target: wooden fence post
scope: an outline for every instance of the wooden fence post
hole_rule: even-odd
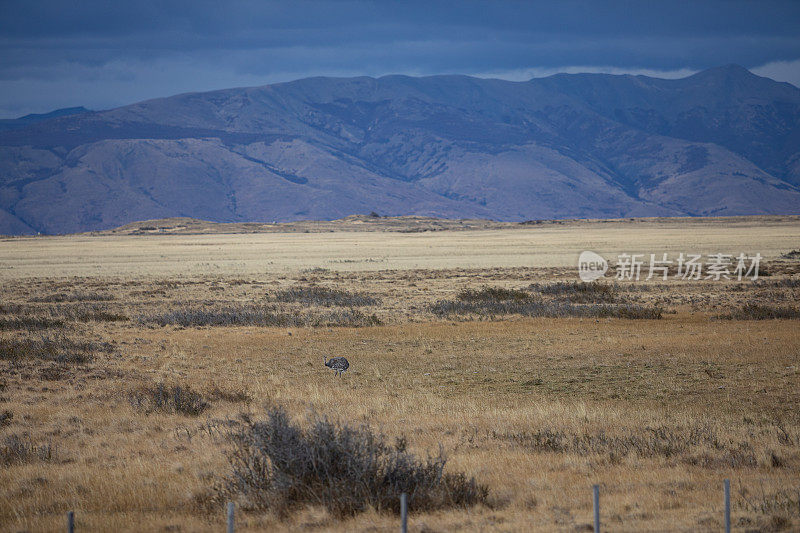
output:
[[[234,502],[228,502],[227,507],[227,533],[234,533]]]
[[[599,496],[599,485],[595,484],[593,487],[593,502],[594,524],[594,533],[600,533],[600,519]]]
[[[730,501],[730,479],[724,479],[724,508],[725,506],[724,514],[725,532],[730,533],[731,531]]]
[[[401,533],[407,533],[407,495],[404,493],[402,493],[400,498],[401,508]]]

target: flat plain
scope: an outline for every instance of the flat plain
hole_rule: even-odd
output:
[[[722,480],[731,478],[733,524],[738,531],[796,530],[800,525],[800,254],[800,221],[797,217],[540,222],[520,225],[470,222],[466,229],[445,222],[359,219],[343,224],[317,223],[263,230],[156,222],[104,234],[6,239],[0,243],[0,531],[62,531],[67,510],[75,510],[80,529],[128,531],[210,531],[224,528],[224,509],[214,503],[214,491],[230,474],[230,430],[244,414],[259,420],[271,406],[281,406],[301,425],[314,413],[345,423],[364,425],[392,440],[404,436],[410,451],[422,457],[444,451],[447,471],[463,472],[488,488],[488,499],[479,505],[411,513],[411,531],[591,531],[591,485],[601,486],[602,523],[607,531],[719,531],[722,526]],[[758,281],[658,279],[631,281],[608,278],[588,286],[577,282],[576,255],[588,248],[612,260],[621,253],[762,254],[762,275]],[[242,495],[237,501],[237,530],[395,531],[399,518],[383,508],[341,517],[320,504],[304,504],[286,515],[255,507]],[[181,387],[192,404],[159,403],[150,396],[161,387]],[[338,379],[321,363],[324,356],[347,356],[352,368]]]

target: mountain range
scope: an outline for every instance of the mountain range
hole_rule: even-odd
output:
[[[137,220],[182,216],[221,222],[327,220],[360,213],[508,220],[658,216],[707,216],[800,213],[800,88],[757,76],[737,65],[706,70],[680,80],[628,75],[564,74],[518,82],[464,76],[313,78],[258,87],[183,94],[102,111],[75,108],[0,122],[0,234],[61,233],[107,229]]]

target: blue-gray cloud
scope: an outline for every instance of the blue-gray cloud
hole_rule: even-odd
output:
[[[800,1],[599,2],[538,2],[462,1],[458,2],[342,1],[268,2],[260,1],[194,2],[142,1],[127,3],[5,0],[0,3],[0,117],[73,105],[102,108],[179,92],[268,83],[313,75],[357,75],[458,73],[515,77],[577,69],[618,72],[686,73],[721,64],[737,63],[798,84],[800,80]]]

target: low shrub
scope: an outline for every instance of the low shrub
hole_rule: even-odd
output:
[[[367,427],[336,423],[325,417],[312,415],[309,425],[305,428],[291,422],[287,413],[280,407],[269,409],[265,421],[253,421],[245,417],[237,432],[233,434],[233,447],[228,456],[232,469],[231,475],[216,488],[216,499],[221,501],[236,497],[252,509],[269,509],[283,516],[301,505],[321,504],[336,516],[349,516],[369,508],[399,512],[399,496],[406,492],[410,511],[425,511],[453,507],[466,507],[487,501],[488,489],[462,473],[444,472],[446,460],[441,452],[422,460],[408,452],[403,438],[391,444]]]
[[[49,366],[45,366],[38,369],[38,376],[41,380],[48,381],[57,381],[67,379],[73,375],[68,366],[61,364],[53,363]]]
[[[592,303],[613,302],[617,300],[619,291],[616,285],[606,283],[588,282],[571,281],[567,282],[558,282],[547,284],[533,284],[528,288],[541,294],[548,295],[575,303]]]
[[[326,274],[331,273],[331,270],[327,268],[321,267],[313,267],[309,268],[306,268],[301,270],[300,272],[306,274]]]
[[[708,426],[674,427],[660,426],[632,429],[613,435],[603,432],[569,432],[547,428],[513,433],[491,433],[493,438],[504,440],[534,451],[563,454],[569,453],[581,456],[604,455],[615,461],[631,455],[641,458],[659,457],[678,460],[686,464],[708,468],[758,467],[756,451],[751,440],[732,442],[719,436],[715,430]]]
[[[66,327],[64,320],[44,317],[30,316],[17,316],[19,317],[0,318],[0,330],[21,330],[34,331]]]
[[[796,288],[800,287],[800,278],[781,278],[783,279],[769,280],[757,280],[752,283],[758,287],[786,288]]]
[[[582,456],[596,454],[615,454],[622,457],[633,452],[640,457],[672,457],[698,447],[721,448],[721,442],[714,431],[709,428],[692,428],[682,431],[662,426],[626,432],[621,435],[610,435],[604,432],[590,433],[568,433],[564,431],[546,428],[535,431],[526,431],[510,434],[492,434],[496,438],[500,438],[539,452],[566,453],[574,453]]]
[[[39,460],[48,462],[54,460],[55,456],[55,452],[54,448],[50,443],[38,445],[26,437],[21,437],[14,434],[5,437],[0,445],[0,464],[7,466],[12,464],[29,463]]]
[[[80,312],[76,314],[76,319],[83,322],[97,321],[98,322],[111,322],[128,321],[129,317],[125,315],[105,310],[85,310],[87,311]]]
[[[168,413],[177,413],[192,416],[197,416],[210,407],[210,403],[205,400],[200,393],[185,385],[167,385],[162,382],[154,385],[141,387],[130,392],[129,401],[134,408],[148,414],[155,412]]]
[[[276,310],[265,306],[240,305],[214,309],[204,309],[184,308],[172,311],[143,315],[139,317],[139,323],[150,323],[162,326],[173,325],[187,327],[210,326],[255,326],[298,327],[308,326],[317,327],[358,327],[378,325],[382,323],[376,315],[367,315],[356,309],[347,309],[337,310],[326,313],[292,313]]]
[[[18,314],[24,311],[24,307],[22,305],[13,303],[2,303],[0,306],[0,314]]]
[[[780,319],[800,319],[800,310],[796,307],[781,307],[769,305],[753,303],[749,303],[727,314],[718,315],[716,318],[742,320],[757,320]]]
[[[27,360],[35,360],[54,361],[59,363],[82,364],[90,362],[96,353],[111,353],[114,349],[110,343],[97,343],[88,341],[74,340],[64,336],[43,336],[38,339],[0,339],[0,360],[14,361]]]
[[[653,307],[631,304],[611,306],[596,306],[602,308],[596,315],[588,315],[591,316],[616,318],[631,319],[661,319],[664,312],[662,308],[657,306]]]
[[[523,290],[513,289],[508,289],[500,287],[484,287],[480,289],[464,289],[457,294],[457,300],[465,302],[481,302],[504,301],[522,301],[530,299],[531,295]]]
[[[75,292],[71,293],[59,293],[38,297],[29,298],[29,302],[48,303],[78,302],[97,301],[111,301],[115,299],[114,295],[105,293],[91,292]]]
[[[509,315],[513,314],[531,317],[581,317],[604,318],[649,319],[662,319],[663,310],[658,307],[652,307],[630,304],[621,305],[599,304],[577,304],[553,301],[530,300],[526,301],[509,300],[505,301],[472,301],[468,302],[453,300],[441,300],[428,307],[435,316],[446,317],[457,315],[474,315],[486,318],[492,318],[499,315]]]
[[[245,390],[238,390],[234,391],[224,390],[214,387],[208,394],[209,397],[214,400],[220,400],[231,403],[250,403],[253,399],[249,392]]]
[[[369,315],[355,309],[343,309],[324,314],[316,314],[306,315],[306,321],[304,325],[316,327],[366,327],[382,325],[383,322],[374,314]]]
[[[139,316],[139,323],[153,323],[161,326],[174,325],[186,327],[201,326],[293,326],[298,325],[298,316],[293,314],[278,312],[262,306],[246,305],[235,305],[219,308],[209,309],[184,307],[176,310],[148,314]]]
[[[619,300],[620,287],[615,284],[592,282],[568,281],[542,284],[536,283],[529,285],[526,290],[500,287],[484,287],[480,289],[465,289],[459,292],[456,297],[458,301],[470,303],[493,303],[538,301],[543,296],[555,301],[564,301],[574,303],[613,303]]]
[[[39,310],[47,314],[51,317],[69,321],[92,322],[90,321],[107,322],[129,321],[129,317],[121,313],[111,310],[107,304],[91,303],[80,303],[76,304],[56,304],[48,306]]]
[[[746,486],[741,486],[738,491],[739,501],[742,508],[747,511],[765,514],[781,513],[792,514],[795,510],[800,509],[800,492],[790,489],[782,489],[768,492],[763,489],[759,490],[748,489]],[[771,529],[771,531],[780,531],[780,529]]]
[[[299,303],[306,306],[316,305],[314,306],[328,307],[334,306],[341,307],[355,307],[370,306],[380,304],[379,300],[365,293],[353,292],[313,285],[311,286],[298,286],[289,288],[275,293],[273,298],[275,302],[292,303]]]

